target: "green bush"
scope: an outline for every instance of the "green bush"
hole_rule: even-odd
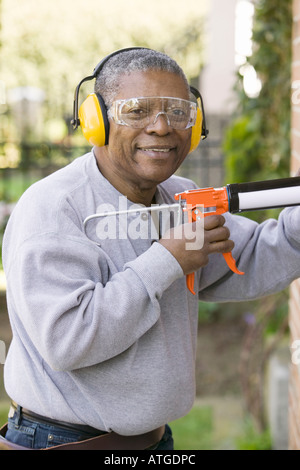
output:
[[[250,417],[245,420],[243,431],[240,436],[236,440],[237,450],[271,450],[272,446],[271,436],[268,429],[262,432],[257,431],[255,425]]]
[[[0,427],[1,427],[7,422],[9,407],[10,406],[9,403],[4,402],[0,402]]]
[[[262,88],[258,97],[250,99],[243,90],[242,75],[238,73],[236,88],[239,105],[234,118],[226,133],[224,141],[224,150],[226,166],[226,181],[241,182],[278,178],[288,176],[290,161],[290,128],[291,98],[291,45],[292,23],[292,0],[258,0],[255,4],[255,10],[253,30],[253,55],[247,59],[247,64],[254,67],[262,83]]]

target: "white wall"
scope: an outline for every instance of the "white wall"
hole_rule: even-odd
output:
[[[206,114],[230,114],[234,108],[235,99],[233,89],[236,80],[235,51],[235,15],[237,0],[210,0],[210,4],[206,24],[205,65],[200,77],[200,89],[204,99]]]

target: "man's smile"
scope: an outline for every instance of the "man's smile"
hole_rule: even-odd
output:
[[[170,152],[174,150],[176,148],[172,146],[151,145],[153,146],[144,146],[138,147],[138,150],[143,152],[150,156],[155,157],[161,157],[165,158],[169,156]]]

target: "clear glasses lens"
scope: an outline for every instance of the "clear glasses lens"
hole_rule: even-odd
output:
[[[118,124],[125,125],[135,128],[144,128],[150,124],[154,124],[160,115],[164,115],[166,118],[168,123],[172,128],[180,130],[186,129],[194,125],[196,121],[197,111],[197,107],[195,103],[183,99],[166,97],[141,97],[139,98],[132,98],[125,100],[118,100],[113,103],[111,108],[109,114]]]

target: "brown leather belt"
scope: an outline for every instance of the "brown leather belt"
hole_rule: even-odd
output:
[[[144,450],[153,446],[161,440],[164,432],[165,426],[163,426],[152,431],[144,434],[133,436],[125,436],[119,435],[113,432],[105,434],[82,441],[64,444],[47,448],[39,449],[33,449],[25,447],[12,443],[5,439],[7,429],[7,425],[4,425],[0,430],[0,450],[42,450],[46,451],[57,450]]]
[[[57,426],[64,429],[88,434],[92,436],[97,436],[101,434],[105,434],[106,432],[87,425],[75,424],[60,421],[46,417],[40,415],[29,410],[25,408],[21,407],[21,413],[23,417],[30,419],[28,420],[33,420],[43,424]],[[18,406],[12,399],[11,403],[11,407],[16,411]]]
[[[82,441],[74,442],[36,450],[47,450],[47,451],[54,450],[143,450],[153,446],[161,440],[165,430],[165,426],[162,426],[145,434],[129,436],[120,435],[114,432],[105,433]],[[4,438],[7,431],[7,424],[0,429],[0,444],[7,450],[35,450],[14,444]]]

